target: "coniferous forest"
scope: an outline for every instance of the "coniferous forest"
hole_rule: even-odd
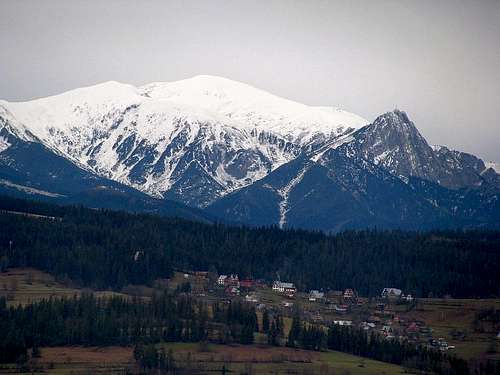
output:
[[[80,285],[100,289],[111,288],[117,290],[128,284],[151,284],[155,279],[169,277],[174,270],[215,270],[221,273],[238,273],[242,276],[272,280],[279,274],[281,278],[295,282],[299,289],[335,289],[354,288],[363,296],[376,296],[386,286],[398,287],[419,297],[451,295],[456,298],[490,297],[500,295],[500,231],[447,231],[417,232],[368,230],[344,232],[333,235],[299,230],[280,230],[276,228],[232,227],[220,224],[205,224],[178,219],[76,207],[64,207],[3,197],[0,201],[0,270],[9,267],[28,266],[35,267]],[[53,217],[41,218],[9,213],[8,211],[24,212]]]
[[[214,312],[213,317],[209,319],[208,306],[185,295],[173,295],[165,294],[153,297],[151,301],[146,302],[137,298],[127,299],[122,297],[96,298],[91,293],[79,297],[44,300],[30,305],[7,308],[5,297],[0,299],[0,363],[13,362],[21,355],[27,355],[27,348],[37,348],[41,346],[59,346],[74,345],[97,346],[117,345],[128,346],[140,343],[175,342],[198,342],[210,339],[225,343],[253,344],[254,332],[258,330],[255,307],[249,304],[235,302],[228,305],[210,306],[210,310]]]

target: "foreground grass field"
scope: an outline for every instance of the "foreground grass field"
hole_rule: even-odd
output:
[[[288,348],[280,348],[264,346],[242,346],[204,345],[185,343],[169,343],[163,345],[166,350],[172,349],[178,366],[193,370],[200,374],[210,374],[221,373],[223,366],[228,373],[241,374],[358,374],[374,374],[393,375],[405,373],[401,367],[381,362],[369,360],[338,352],[313,352]],[[101,348],[91,347],[57,347],[55,348],[42,348],[41,352],[42,356],[37,361],[38,370],[34,373],[57,374],[92,374],[96,373],[119,374],[134,368],[133,353],[132,348],[112,347]],[[0,374],[18,373],[17,368],[13,365],[0,367]]]

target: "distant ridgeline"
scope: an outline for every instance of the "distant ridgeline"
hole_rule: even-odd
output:
[[[119,289],[128,284],[151,284],[155,279],[169,277],[174,269],[191,270],[213,270],[223,273],[238,273],[243,276],[271,280],[278,274],[284,279],[292,281],[301,289],[335,289],[354,288],[362,295],[377,296],[384,287],[394,286],[421,297],[450,295],[454,297],[491,297],[500,295],[500,231],[444,231],[422,232],[387,231],[351,231],[329,236],[321,233],[298,230],[280,230],[276,227],[255,229],[192,222],[184,220],[76,207],[64,207],[4,197],[0,197],[0,270],[8,267],[29,266],[41,269],[61,278],[67,278],[82,286]],[[35,215],[22,215],[18,212],[30,213]],[[138,250],[142,254],[139,258],[135,256]]]

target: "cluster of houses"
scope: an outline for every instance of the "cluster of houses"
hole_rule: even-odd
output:
[[[322,291],[314,289],[304,296],[310,302],[318,302],[326,304],[325,310],[334,312],[341,315],[348,314],[355,306],[365,304],[368,299],[360,298],[354,288],[348,288],[342,291],[331,290],[326,293]],[[240,279],[238,274],[222,274],[216,277],[216,284],[224,289],[224,294],[228,297],[239,296],[245,291],[245,299],[249,302],[258,302],[257,294],[253,293],[257,287],[263,286],[263,282],[250,279],[251,278]],[[208,272],[197,271],[189,274],[184,274],[185,279],[190,276],[193,292],[198,292],[201,296],[209,288],[208,283]],[[277,293],[290,299],[295,298],[298,292],[294,283],[277,280],[272,283],[272,290]],[[413,298],[411,294],[404,295],[401,289],[391,287],[383,288],[380,297],[385,300],[412,302]],[[385,304],[381,301],[377,306],[380,311],[383,311]],[[135,254],[134,259],[143,255],[139,252]]]
[[[366,321],[364,321],[359,324],[359,328],[367,331],[369,330],[373,330],[377,331],[388,340],[406,340],[423,344],[428,346],[431,348],[443,351],[456,348],[452,345],[450,345],[442,338],[434,339],[432,336],[432,329],[425,324],[425,322],[417,320],[406,321],[398,316],[397,315],[390,319],[385,320],[375,317],[373,317]]]
[[[249,291],[254,289],[258,283],[251,279],[244,279],[240,280],[238,274],[231,274],[229,275],[219,275],[217,282],[218,285],[224,287],[226,295],[231,296],[236,296],[240,295],[242,290]]]
[[[402,300],[408,302],[412,302],[413,298],[411,294],[407,294],[407,295],[403,294],[403,293],[401,289],[393,288],[384,288],[381,294],[381,297],[385,299],[397,299]]]
[[[402,290],[394,287],[388,287],[383,289],[371,312],[371,316],[356,324],[361,329],[375,332],[390,340],[407,340],[420,343],[434,349],[443,351],[455,348],[441,338],[436,339],[432,337],[432,329],[426,326],[424,322],[415,320],[409,321],[402,320],[394,311],[387,309],[395,303],[410,303],[415,300],[411,294],[404,294]],[[351,317],[351,313],[359,307],[368,303],[368,299],[359,297],[354,288],[348,288],[343,290],[325,292],[314,289],[305,294],[301,294],[302,298],[313,303],[304,305],[306,307],[303,311],[305,318],[311,322],[332,324],[342,326],[354,326],[353,320],[346,320],[347,316]],[[243,295],[246,302],[255,303],[257,309],[270,308],[260,301],[261,297],[265,302],[265,297],[257,289],[264,286],[263,282],[250,279],[240,279],[237,274],[222,274],[211,280],[212,287],[214,279],[226,297],[238,296]],[[286,298],[279,302],[279,308],[289,314],[294,306],[293,299],[298,295],[297,287],[291,282],[277,280],[272,283],[272,291]],[[184,278],[189,278],[193,293],[199,289],[200,293],[208,288],[207,284],[210,278],[207,272],[194,272],[189,274],[184,274]],[[134,260],[139,260],[143,253],[137,252],[134,256]],[[343,320],[339,315],[347,315]]]

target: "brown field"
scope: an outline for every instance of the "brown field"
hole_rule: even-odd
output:
[[[32,268],[14,268],[0,274],[0,296],[6,296],[8,305],[28,304],[33,302],[52,297],[71,297],[86,292],[92,291],[88,289],[79,289],[60,283],[51,275],[42,271]],[[109,291],[100,291],[94,293],[98,296],[121,295],[121,294]]]
[[[69,363],[84,363],[86,362],[106,365],[120,363],[131,363],[133,359],[133,349],[125,347],[116,347],[112,346],[110,347],[66,347],[44,348],[41,349],[42,361],[48,363],[60,364]]]
[[[476,313],[483,309],[493,307],[500,310],[500,300],[496,299],[420,299],[416,309],[410,312],[399,314],[407,318],[422,320],[433,329],[433,336],[437,338],[441,337],[446,339],[449,344],[457,346],[454,351],[457,355],[466,359],[477,358],[490,358],[500,360],[500,353],[492,354],[487,353],[488,347],[496,335],[496,331],[488,332],[476,332],[474,329],[474,318]],[[455,340],[451,335],[452,330],[462,331],[466,333],[466,337],[462,340]]]
[[[405,373],[401,367],[337,352],[312,352],[282,347],[252,346],[234,346],[212,345],[202,348],[199,344],[183,343],[168,343],[163,345],[166,350],[172,349],[178,367],[194,370],[197,374],[219,373],[224,366],[230,373],[241,374],[250,372],[254,374],[352,374],[369,375],[378,374],[393,375]],[[127,370],[135,371],[132,348],[112,347],[101,348],[95,347],[56,347],[54,348],[42,348],[41,352],[42,356],[37,362],[38,370],[33,373],[58,374],[92,374],[96,373],[119,374]],[[17,373],[17,369],[14,365],[0,367],[0,374]]]
[[[114,347],[53,347],[53,348],[41,348],[41,358],[36,359],[32,364],[35,370],[30,373],[59,374],[92,374],[96,373],[111,374],[121,374],[127,369],[133,367],[133,359],[132,348]],[[15,365],[8,366],[0,366],[0,374],[19,373]]]

